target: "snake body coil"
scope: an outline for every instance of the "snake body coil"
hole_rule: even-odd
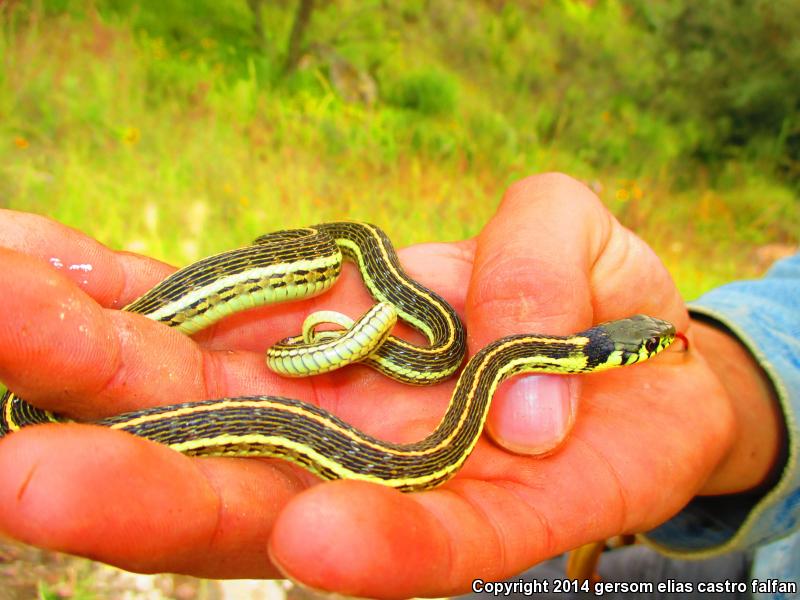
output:
[[[227,398],[145,409],[104,419],[96,423],[155,441],[189,455],[267,456],[287,459],[326,479],[347,478],[371,481],[409,491],[432,488],[450,478],[466,460],[480,436],[494,390],[506,377],[523,372],[560,373],[586,373],[635,363],[657,354],[671,343],[676,335],[671,323],[640,315],[597,326],[572,336],[514,335],[494,342],[476,354],[462,372],[445,415],[434,431],[422,441],[410,444],[393,444],[371,437],[324,410],[297,400],[271,396]],[[422,348],[390,335],[364,361],[395,379],[411,383],[435,383],[453,374],[464,358],[465,330],[453,309],[442,298],[410,279],[402,270],[389,240],[374,226],[357,223],[334,223],[262,236],[252,246],[210,257],[178,271],[127,307],[190,334],[235,311],[266,303],[311,296],[328,289],[340,272],[342,255],[356,263],[374,299],[394,307],[400,317],[427,337],[429,345]],[[56,415],[37,409],[9,392],[0,402],[0,436],[26,425],[59,420]],[[359,350],[346,346],[322,355],[331,340],[348,337],[340,332],[326,335],[313,355],[301,347],[295,354],[304,358],[291,364],[325,362],[324,367]],[[364,330],[376,329],[376,335],[387,337],[368,321]],[[290,351],[298,340],[291,338],[285,344]]]

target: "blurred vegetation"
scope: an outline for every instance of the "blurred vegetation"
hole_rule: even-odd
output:
[[[688,298],[731,278],[756,275],[770,259],[797,245],[800,224],[800,4],[792,0],[709,0],[705,2],[490,0],[330,0],[326,2],[303,0],[139,0],[19,0],[0,4],[0,206],[43,213],[77,227],[113,246],[146,252],[178,264],[249,241],[261,232],[336,218],[366,219],[381,224],[399,244],[474,236],[491,215],[508,183],[531,173],[558,169],[585,180],[624,222],[658,250]]]

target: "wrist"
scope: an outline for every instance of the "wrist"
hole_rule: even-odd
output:
[[[719,380],[732,410],[736,429],[733,445],[700,490],[699,495],[718,495],[748,492],[765,485],[769,485],[782,458],[785,434],[782,414],[771,382],[747,348],[732,334],[725,329],[693,318],[690,333],[692,348],[704,358],[713,376]]]

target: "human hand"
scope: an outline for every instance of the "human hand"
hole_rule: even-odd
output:
[[[110,250],[77,231],[35,215],[0,210],[0,263],[5,277],[0,306],[0,379],[19,395],[38,406],[84,421],[150,406],[227,396],[269,394],[301,398],[322,406],[378,435],[397,436],[400,425],[415,417],[431,396],[447,397],[445,388],[420,389],[398,384],[362,366],[317,379],[286,379],[272,374],[264,364],[264,350],[278,339],[297,331],[304,317],[318,308],[339,308],[355,314],[373,304],[354,268],[347,267],[335,288],[320,298],[239,313],[191,338],[136,314],[114,310],[124,306],[172,272],[173,268],[145,257]],[[268,541],[279,511],[293,496],[318,480],[283,462],[254,459],[190,459],[161,446],[102,428],[74,423],[25,428],[0,440],[0,532],[38,546],[91,557],[135,571],[175,571],[210,577],[279,577],[268,556]],[[461,260],[458,246],[433,245],[430,252],[409,263],[430,265],[427,280],[463,306],[463,286],[469,275],[469,263]],[[399,414],[399,424],[390,425],[376,409]],[[415,396],[412,402],[401,402],[402,396]],[[427,273],[413,273],[424,281]]]
[[[536,452],[551,450],[566,437],[560,450],[543,459],[508,453],[483,438],[459,475],[438,490],[407,496],[353,481],[315,487],[295,499],[280,515],[271,542],[271,554],[286,574],[316,587],[375,597],[443,596],[468,590],[473,579],[494,581],[509,577],[544,559],[583,544],[626,532],[646,532],[674,514],[698,493],[730,493],[755,487],[766,476],[778,453],[778,421],[758,370],[734,340],[703,325],[691,326],[682,301],[664,266],[646,245],[618,223],[584,185],[561,175],[545,175],[525,180],[509,189],[496,216],[478,237],[466,305],[466,320],[471,353],[505,334],[531,332],[568,335],[592,324],[644,312],[670,321],[690,337],[691,352],[669,351],[641,365],[587,376],[521,376],[506,383],[495,395],[488,425],[505,447]]]
[[[189,459],[137,439],[79,425],[30,429],[0,442],[1,503],[12,507],[0,521],[0,528],[32,543],[77,552],[137,570],[174,570],[214,576],[266,576],[272,574],[265,549],[287,574],[317,587],[370,596],[440,595],[466,589],[473,578],[499,579],[570,547],[619,532],[647,529],[669,517],[701,488],[732,443],[732,416],[725,394],[699,356],[665,355],[647,364],[601,375],[514,386],[538,389],[541,403],[563,400],[562,384],[582,400],[574,430],[561,452],[542,460],[511,455],[483,439],[459,476],[440,490],[408,496],[355,481],[315,486],[289,501],[309,481],[280,463],[253,460]],[[500,212],[479,239],[467,310],[472,351],[503,335],[522,332],[569,333],[595,322],[643,312],[666,318],[685,331],[687,322],[680,298],[657,260],[644,245],[618,226],[584,187],[557,176],[526,181],[509,191]],[[410,390],[357,368],[299,388],[264,375],[259,351],[281,332],[292,331],[310,308],[307,303],[237,316],[198,338],[211,363],[223,359],[226,386],[175,386],[169,399],[144,384],[112,393],[87,386],[71,394],[44,390],[39,402],[81,416],[98,416],[138,406],[235,393],[277,393],[315,400],[372,434],[399,441],[418,439],[433,428],[447,403],[452,386]],[[467,243],[456,246],[432,245],[411,249],[400,257],[412,273],[461,309],[474,246]],[[326,307],[358,297],[360,283],[350,281],[322,298]],[[493,417],[495,433],[518,447],[524,446],[502,417]],[[0,375],[31,400],[36,392],[11,381],[4,348]],[[514,406],[513,391],[497,396],[495,412]],[[543,448],[559,433],[557,427],[540,433],[534,445]],[[128,327],[167,337],[141,317]],[[124,300],[120,306],[166,274],[163,269]],[[148,364],[144,341],[141,352],[134,347],[129,356]],[[70,401],[93,396],[97,399],[70,411]],[[105,395],[118,404],[106,412],[98,406]],[[97,459],[99,446],[113,459],[108,463]],[[153,372],[137,362],[132,374]],[[20,303],[23,312],[41,295]],[[152,264],[124,256],[122,263]],[[178,355],[174,364],[187,365],[186,355]],[[171,344],[193,344],[179,335]],[[109,313],[126,324],[130,315]],[[87,377],[78,366],[70,376]],[[147,348],[162,350],[163,340]]]

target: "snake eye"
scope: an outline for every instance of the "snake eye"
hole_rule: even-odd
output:
[[[653,337],[648,339],[645,343],[645,348],[648,353],[652,354],[658,349],[659,345],[659,338]]]

